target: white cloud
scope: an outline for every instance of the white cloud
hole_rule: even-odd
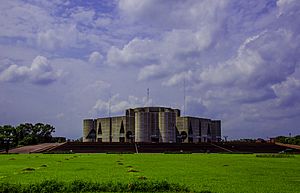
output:
[[[277,2],[276,2],[279,9],[279,14],[278,16],[282,15],[283,13],[289,9],[294,8],[295,8],[295,4],[296,0],[277,0]]]
[[[151,93],[156,100],[156,104],[168,105],[182,103],[183,93],[178,91],[178,84],[187,81],[187,110],[195,115],[220,118],[224,124],[224,132],[230,131],[234,135],[243,128],[249,129],[249,134],[255,126],[255,133],[266,128],[299,125],[299,101],[299,73],[293,73],[299,66],[300,35],[299,12],[299,0],[267,0],[251,1],[229,0],[184,0],[142,0],[98,1],[85,2],[57,0],[49,1],[27,0],[29,1],[3,1],[0,5],[0,79],[11,84],[1,84],[4,91],[0,96],[5,101],[9,99],[18,106],[32,106],[39,100],[42,105],[44,99],[35,89],[44,89],[49,92],[47,100],[54,102],[47,104],[53,115],[60,113],[65,115],[58,128],[70,128],[70,122],[75,131],[68,135],[80,135],[82,118],[94,107],[93,113],[107,114],[109,92],[119,92],[119,96],[110,98],[112,114],[123,114],[126,107],[146,105],[146,99],[138,97],[147,88],[151,88]],[[50,87],[36,87],[30,84],[18,84],[18,82],[43,83],[50,83],[62,77],[57,68],[66,73],[58,83]],[[1,117],[10,112],[14,120],[21,121],[17,113],[22,113],[17,108],[14,113],[3,101]],[[42,55],[52,59],[46,61],[42,59],[32,62],[37,55]],[[42,119],[38,109],[41,105],[36,105],[34,118]],[[62,105],[53,99],[61,98],[66,107],[62,109]],[[108,67],[93,65],[88,63],[107,63]],[[280,117],[290,120],[282,123]]]
[[[95,51],[93,52],[89,55],[89,62],[93,64],[95,64],[99,62],[103,59],[103,57],[99,52]]]
[[[155,48],[157,48],[156,43],[157,42],[146,39],[140,39],[136,38],[132,40],[126,45],[121,49],[118,48],[113,46],[108,50],[107,56],[107,60],[108,64],[112,66],[125,65],[131,65],[144,66],[148,64],[154,59],[154,61],[157,57],[155,52]]]
[[[91,9],[87,10],[86,11],[83,7],[80,7],[76,8],[76,9],[72,11],[71,16],[76,22],[79,22],[84,24],[88,24],[92,23],[95,15],[95,11]]]
[[[249,77],[255,73],[256,73],[255,70],[259,70],[257,68],[263,61],[260,56],[256,51],[250,50],[245,50],[235,58],[224,63],[219,64],[215,67],[210,67],[206,69],[200,73],[200,80],[207,84],[227,85],[231,84],[239,84],[248,80]]]
[[[111,87],[111,84],[102,80],[98,80],[88,86],[88,88],[90,88],[94,90],[102,90],[107,89]]]
[[[226,7],[227,1],[166,1],[162,2],[154,1],[141,1],[131,0],[129,1],[119,1],[118,5],[121,12],[129,25],[134,25],[137,23],[143,28],[152,30],[153,28],[159,30],[159,35],[152,38],[134,38],[121,48],[112,46],[107,53],[107,64],[113,66],[123,66],[134,65],[141,68],[138,76],[138,80],[142,80],[154,78],[160,78],[167,74],[179,73],[190,65],[199,64],[199,59],[204,51],[210,47],[213,42],[213,35],[220,25],[223,14],[222,10]]]
[[[75,51],[72,49],[84,49],[88,51],[91,49],[98,49],[107,46],[107,42],[113,42],[115,38],[111,38],[112,34],[110,32],[105,35],[95,27],[109,21],[99,19],[96,24],[97,12],[92,7],[78,6],[74,6],[73,3],[68,3],[64,1],[52,1],[48,3],[43,2],[31,1],[24,2],[22,1],[7,1],[0,4],[0,22],[1,24],[0,37],[10,38],[9,42],[15,45],[24,45],[29,48],[34,48],[40,51],[51,51],[51,54],[56,55],[61,55]],[[102,2],[94,2],[98,4]],[[85,55],[86,53],[81,54]]]
[[[162,85],[167,86],[172,86],[176,85],[185,81],[191,81],[193,74],[194,73],[190,70],[186,72],[183,72],[175,74],[172,76],[167,80],[162,83]]]
[[[103,17],[105,18],[99,17],[101,18],[97,18],[94,23],[95,23],[95,26],[98,27],[107,27],[113,22],[111,18]]]
[[[47,11],[37,6],[26,3],[15,1],[7,1],[6,3],[2,2],[0,6],[0,21],[1,25],[0,36],[13,37],[22,37],[26,38],[33,39],[35,35],[39,30],[44,29],[53,22],[53,20]]]
[[[189,29],[190,30],[172,30],[171,32],[167,32],[164,37],[162,44],[162,46],[166,48],[165,52],[169,51],[170,52],[174,51],[173,52],[174,56],[176,56],[176,54],[181,54],[193,52],[199,52],[201,51],[210,45],[211,41],[211,31],[208,29],[202,29],[194,31]]]
[[[152,64],[154,65],[149,65],[142,68],[139,73],[138,76],[138,80],[147,80],[153,78],[158,78],[164,76],[166,73],[166,66],[162,65],[158,65]]]
[[[277,31],[265,33],[261,33],[252,37],[247,38],[241,45],[237,52],[237,56],[223,63],[221,63],[216,66],[212,66],[200,73],[200,81],[203,81],[208,84],[227,85],[231,84],[238,85],[245,88],[253,87],[264,87],[284,80],[289,75],[295,71],[296,63],[293,59],[288,57],[296,51],[292,41],[291,35],[286,30],[277,30]],[[281,64],[285,62],[285,66]]]
[[[114,115],[121,114],[123,114],[124,113],[126,109],[149,105],[152,101],[146,101],[148,100],[144,97],[145,98],[140,98],[130,95],[128,96],[127,100],[124,100],[120,99],[120,94],[114,94],[110,99],[106,100],[98,99],[90,112],[99,116],[100,115],[102,116],[106,114],[107,116],[109,113],[109,112]]]
[[[24,79],[27,75],[29,71],[29,68],[25,66],[22,66],[20,67],[14,64],[12,65],[11,65],[1,73],[0,78],[1,81],[16,81]]]
[[[53,82],[57,80],[59,77],[61,73],[57,71],[55,71],[51,65],[46,57],[42,56],[37,56],[33,61],[31,65],[32,66],[20,66],[13,64],[8,67],[8,68],[1,72],[0,77],[0,81],[14,82],[27,81],[38,84],[48,84]]]
[[[108,116],[109,110],[109,103],[103,100],[99,99],[100,100],[97,100],[95,105],[94,105],[92,109],[93,113],[94,111],[98,114],[101,114],[99,113],[103,114],[107,113]]]
[[[294,103],[299,103],[300,93],[300,80],[294,77],[291,76],[287,78],[287,80],[280,83],[276,84],[271,87],[274,91],[277,97],[276,101],[279,106],[284,107],[289,106],[293,106],[296,104]]]
[[[126,19],[133,23],[142,23],[149,26],[159,28],[166,29],[170,29],[178,28],[182,29],[187,27],[196,28],[207,24],[211,22],[216,18],[222,19],[222,14],[217,11],[224,8],[228,1],[210,1],[212,0],[196,1],[191,0],[185,1],[172,1],[146,0],[142,1],[136,0],[119,0],[119,9]]]
[[[52,27],[54,28],[47,29],[44,31],[39,32],[37,35],[37,42],[40,47],[50,50],[54,50],[59,48],[63,48],[74,47],[78,46],[77,43],[80,35],[76,28],[76,25],[60,24],[58,25]]]
[[[154,78],[160,78],[164,75],[180,71],[188,66],[189,62],[186,58],[190,58],[190,63],[193,64],[197,59],[203,50],[205,50],[211,43],[210,34],[205,30],[194,31],[190,30],[173,30],[173,31],[164,33],[161,40],[140,39],[136,38],[131,41],[121,49],[114,47],[114,46],[110,48],[107,54],[107,64],[111,66],[131,66],[133,65],[141,68],[138,76],[138,80],[144,80]]]

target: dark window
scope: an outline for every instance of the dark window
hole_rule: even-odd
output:
[[[207,135],[210,136],[211,134],[211,127],[209,123],[208,126]]]
[[[132,132],[131,131],[127,131],[126,136],[127,139],[133,138]]]
[[[198,142],[201,142],[202,131],[201,130],[201,121],[199,119],[199,135]]]
[[[188,136],[188,141],[189,143],[193,143],[193,130],[191,120],[189,123]]]
[[[157,142],[159,142],[159,138],[155,136],[151,136],[151,142],[159,143]]]
[[[182,143],[187,137],[187,133],[184,131],[182,131],[181,133],[181,137]]]
[[[125,137],[120,137],[119,140],[120,143],[125,143]]]
[[[131,142],[132,144],[134,141],[134,137],[131,131],[127,131],[126,133],[126,137],[127,141]]]
[[[201,121],[199,119],[199,136],[203,135],[200,133],[202,132],[201,129]]]
[[[122,120],[120,128],[120,133],[123,133],[123,135],[125,131],[124,130],[124,125]]]
[[[188,133],[189,135],[193,135],[193,131],[192,124],[193,123],[189,122],[189,126]]]
[[[102,131],[101,122],[99,122],[98,129],[98,135],[102,135]]]

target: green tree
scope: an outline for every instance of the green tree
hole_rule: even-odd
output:
[[[25,124],[21,124],[16,127],[9,125],[0,126],[0,141],[1,149],[3,149],[4,143],[4,139],[8,138],[12,141],[11,146],[25,145],[29,145],[48,142],[51,142],[52,138],[52,133],[55,132],[55,128],[49,124],[37,123],[34,125],[30,123],[23,123]]]
[[[6,149],[7,145],[8,142],[9,144],[9,146],[13,146],[17,145],[15,143],[15,138],[14,134],[15,132],[15,128],[13,126],[9,125],[5,125],[0,127],[0,149]]]

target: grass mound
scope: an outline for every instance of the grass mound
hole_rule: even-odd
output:
[[[139,172],[139,171],[131,168],[132,169],[130,169],[126,172]]]
[[[33,168],[25,168],[21,171],[35,171],[35,169]]]
[[[50,180],[48,181],[44,181],[40,183],[30,184],[16,184],[0,183],[0,192],[5,193],[50,193],[54,193],[71,192],[75,193],[80,192],[192,192],[188,187],[178,184],[174,183],[170,183],[166,181],[136,181],[129,183],[114,183],[110,182],[106,183],[101,183],[84,181],[76,180],[69,183],[65,182],[61,182],[54,180]]]

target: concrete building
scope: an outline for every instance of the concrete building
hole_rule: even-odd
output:
[[[142,108],[127,109],[125,115],[126,116],[109,117],[93,119],[87,119],[83,120],[83,142],[115,142],[126,143],[142,142],[171,143],[188,143],[211,142],[217,142],[221,140],[221,121],[202,118],[185,116],[181,118],[179,109],[175,109],[163,107],[140,107]]]

